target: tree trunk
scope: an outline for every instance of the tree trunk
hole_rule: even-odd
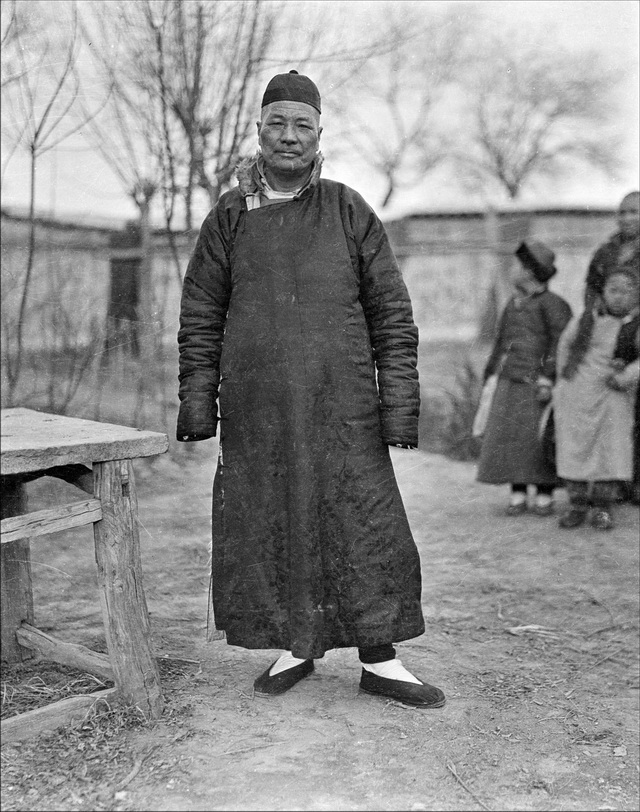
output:
[[[139,328],[138,333],[140,352],[140,369],[138,399],[138,413],[142,428],[146,427],[145,421],[153,410],[156,389],[155,384],[158,360],[157,345],[159,332],[153,284],[153,266],[151,229],[149,211],[149,201],[145,200],[140,207],[140,234],[141,256],[139,268]]]
[[[27,265],[25,273],[16,329],[16,350],[13,362],[8,369],[13,369],[13,375],[8,376],[8,405],[12,405],[14,396],[20,376],[22,366],[24,321],[26,316],[26,308],[35,254],[35,191],[36,169],[36,156],[35,147],[32,146],[30,156],[30,190],[29,213],[29,235]]]

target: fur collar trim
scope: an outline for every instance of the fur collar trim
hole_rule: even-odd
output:
[[[254,155],[246,158],[240,161],[235,170],[235,174],[239,184],[239,188],[243,196],[256,194],[264,190],[264,179],[263,181],[264,164],[261,152],[257,151]],[[316,186],[320,178],[323,161],[322,153],[318,152],[313,164],[312,172],[309,179],[295,197],[301,196],[308,189]]]

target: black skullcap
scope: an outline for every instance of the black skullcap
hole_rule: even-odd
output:
[[[546,282],[556,274],[557,270],[554,264],[555,260],[555,253],[541,241],[531,239],[524,242],[522,242],[515,252],[515,254],[526,268],[531,271],[537,280],[542,283]]]
[[[305,103],[313,107],[321,114],[321,101],[319,92],[313,81],[306,76],[300,74],[294,70],[290,72],[276,75],[268,83],[262,99],[261,107],[280,101],[293,101]]]

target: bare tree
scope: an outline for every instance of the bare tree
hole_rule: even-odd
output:
[[[276,70],[311,68],[330,97],[367,59],[392,47],[384,33],[361,37],[356,48],[350,41],[349,32],[340,28],[337,9],[307,2],[264,0],[215,0],[140,0],[136,3],[114,2],[96,7],[100,30],[106,32],[96,50],[103,64],[110,62],[113,81],[134,116],[146,116],[151,104],[156,113],[157,141],[154,152],[163,167],[163,191],[166,224],[176,216],[179,197],[187,230],[194,227],[194,207],[203,202],[209,209],[231,183],[235,167],[254,137],[260,96],[265,80]]]
[[[169,227],[176,213],[177,198],[181,197],[186,228],[193,228],[194,195],[201,189],[209,206],[214,204],[224,186],[229,183],[254,121],[257,86],[256,77],[271,41],[272,29],[280,5],[256,0],[239,3],[226,1],[210,3],[199,0],[142,0],[135,4],[115,2],[95,8],[101,30],[110,31],[101,47],[96,49],[103,68],[107,67],[121,101],[127,108],[130,119],[145,119],[142,129],[149,135],[149,117],[152,110],[154,135],[153,142],[146,136],[143,148],[161,169],[165,220]]]
[[[485,195],[496,189],[513,201],[537,179],[566,172],[579,165],[610,171],[618,166],[618,140],[611,130],[617,87],[622,75],[619,70],[605,65],[602,55],[591,50],[568,50],[549,41],[548,32],[545,41],[523,37],[513,32],[498,36],[478,38],[476,57],[466,80],[461,132],[465,134],[457,150],[456,160],[473,189],[485,187]]]
[[[175,244],[173,223],[180,200],[183,204],[187,229],[193,226],[193,198],[198,189],[204,190],[209,206],[218,198],[222,185],[229,181],[248,131],[248,113],[254,88],[256,67],[270,39],[270,26],[275,8],[263,11],[260,0],[243,3],[160,0],[142,0],[135,4],[117,2],[92,7],[83,27],[87,41],[99,41],[93,49],[99,77],[113,88],[110,105],[86,132],[94,146],[117,177],[140,212],[140,246],[138,335],[141,352],[141,403],[150,400],[158,378],[161,326],[156,318],[158,289],[153,276],[150,209],[161,193],[162,210],[179,282],[181,269]],[[98,29],[104,36],[93,36]]]
[[[343,90],[341,99],[336,102],[352,152],[383,178],[385,185],[380,205],[386,207],[400,190],[421,182],[426,174],[440,164],[450,155],[451,133],[446,111],[450,91],[467,59],[467,36],[476,13],[463,4],[466,14],[460,14],[460,8],[440,10],[431,8],[429,3],[398,3],[372,5],[377,17],[384,22],[385,42],[364,60]]]
[[[14,71],[11,58],[8,55],[12,43],[17,35],[18,22],[16,6],[17,4],[16,0],[1,0],[0,5],[0,42],[2,58],[2,77],[1,82],[3,86],[15,80],[19,74]]]
[[[243,3],[227,5],[195,3],[190,6],[174,2],[175,18],[170,45],[175,70],[168,85],[169,105],[182,127],[189,144],[189,175],[206,194],[211,207],[215,205],[222,189],[229,184],[241,152],[253,130],[257,104],[258,76],[270,44],[278,8],[278,4],[266,4],[260,0],[251,0]],[[190,228],[190,208],[187,206],[187,228]],[[189,47],[189,39],[196,47]]]
[[[163,169],[159,155],[161,139],[159,124],[159,110],[155,97],[146,97],[140,92],[133,94],[119,76],[112,74],[110,80],[113,91],[103,116],[93,120],[83,133],[120,181],[123,189],[138,211],[138,257],[136,274],[138,298],[135,304],[135,318],[125,320],[108,313],[101,358],[104,373],[107,363],[116,360],[123,366],[126,357],[140,354],[140,373],[137,377],[138,403],[136,409],[136,420],[144,422],[149,406],[154,402],[158,374],[162,327],[159,321],[153,275],[153,255],[151,213],[152,204],[163,184]]]
[[[11,62],[14,66],[13,81],[5,83],[2,89],[4,113],[2,135],[10,150],[10,155],[17,147],[27,151],[29,158],[29,231],[27,261],[19,296],[15,337],[12,347],[5,348],[4,356],[10,401],[21,374],[25,320],[36,249],[36,185],[38,160],[44,154],[83,128],[104,102],[99,102],[91,112],[81,108],[82,87],[78,67],[79,49],[77,11],[75,2],[55,7],[34,0],[24,1],[12,5],[12,21],[6,47],[11,49]],[[69,13],[67,26],[51,24],[51,13]]]

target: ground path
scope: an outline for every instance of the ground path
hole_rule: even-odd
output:
[[[170,681],[170,714],[153,728],[128,731],[119,784],[99,779],[73,785],[74,765],[65,771],[65,784],[55,779],[65,764],[52,765],[30,798],[16,776],[12,790],[2,789],[5,809],[224,810],[637,810],[638,804],[638,509],[620,505],[617,527],[608,533],[584,528],[559,531],[556,518],[502,516],[507,490],[475,483],[473,465],[422,452],[392,450],[399,482],[423,563],[426,634],[399,646],[400,657],[411,670],[444,689],[449,701],[442,710],[420,711],[358,693],[359,667],[354,650],[331,652],[317,663],[316,672],[282,697],[267,700],[252,697],[252,681],[272,659],[272,652],[244,651],[206,638],[206,598],[210,495],[216,443],[202,443],[179,464],[167,456],[140,469],[139,484],[145,586],[157,652],[184,660],[185,668]],[[47,604],[52,629],[86,645],[89,632],[100,638],[100,618],[74,577],[63,579],[36,563],[37,604]],[[74,536],[56,547],[49,565],[63,571],[79,568],[90,581],[92,562]],[[17,751],[2,748],[14,767]],[[565,504],[565,491],[557,491],[560,508]]]

